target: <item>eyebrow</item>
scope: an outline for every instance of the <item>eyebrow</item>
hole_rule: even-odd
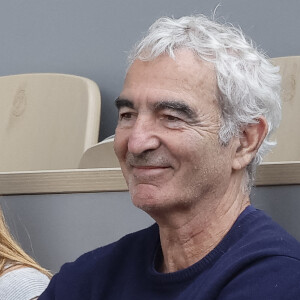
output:
[[[128,107],[134,109],[134,105],[133,102],[130,101],[126,99],[122,99],[118,97],[115,101],[115,107],[116,105],[117,109],[120,109],[122,107]]]
[[[154,105],[154,109],[157,111],[163,110],[166,109],[170,109],[178,112],[185,115],[189,118],[194,118],[196,113],[195,112],[191,107],[184,102],[182,101],[160,101]]]
[[[166,101],[160,101],[154,104],[154,110],[156,111],[160,111],[166,109],[170,109],[178,112],[185,115],[189,118],[194,118],[196,114],[194,110],[188,105],[184,102],[182,101],[168,100],[169,101],[165,100]],[[128,107],[134,109],[134,106],[133,102],[127,99],[123,99],[118,97],[115,101],[115,106],[119,109],[123,107]]]

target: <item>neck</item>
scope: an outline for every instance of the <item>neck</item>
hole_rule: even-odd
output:
[[[168,273],[184,269],[192,265],[200,260],[216,247],[230,229],[240,214],[250,203],[249,196],[239,192],[237,196],[232,198],[232,193],[227,194],[217,201],[210,201],[199,201],[199,205],[190,209],[188,213],[186,211],[178,213],[170,214],[167,219],[155,218],[160,228],[160,237],[163,256],[163,260],[159,269],[161,272]]]

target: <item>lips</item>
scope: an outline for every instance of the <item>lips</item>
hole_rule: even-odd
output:
[[[150,180],[154,178],[157,178],[164,175],[170,168],[171,167],[163,166],[131,166],[132,168],[132,173],[136,178]]]
[[[160,169],[167,168],[170,166],[162,165],[131,165],[133,164],[129,165],[133,168],[140,169]]]
[[[143,180],[141,181],[147,180],[151,180],[155,179],[155,180],[164,175],[173,168],[168,159],[166,155],[160,155],[156,153],[150,152],[146,152],[139,155],[134,155],[128,151],[126,159],[126,163],[128,170],[134,177]]]

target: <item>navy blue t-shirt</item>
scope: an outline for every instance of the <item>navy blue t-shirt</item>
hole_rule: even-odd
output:
[[[85,299],[102,300],[118,300],[122,299],[139,300],[155,300],[176,299],[184,300],[195,299],[200,300],[204,299],[235,300],[253,299],[257,300],[300,299],[300,244],[261,211],[249,206],[244,211],[218,246],[198,262],[186,269],[172,273],[163,274],[156,271],[155,262],[161,254],[158,226],[156,224],[146,229],[126,236],[114,243],[87,253],[83,255],[74,262],[63,265],[59,273],[54,276],[45,292],[40,296],[39,300],[55,299],[60,300],[81,300]]]

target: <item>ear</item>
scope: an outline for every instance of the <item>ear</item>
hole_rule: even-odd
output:
[[[232,167],[235,170],[239,170],[244,168],[252,161],[256,154],[266,135],[268,131],[268,125],[266,119],[262,116],[256,119],[258,122],[253,124],[249,124],[244,127],[240,137],[237,140],[237,144],[235,156],[233,160]]]

